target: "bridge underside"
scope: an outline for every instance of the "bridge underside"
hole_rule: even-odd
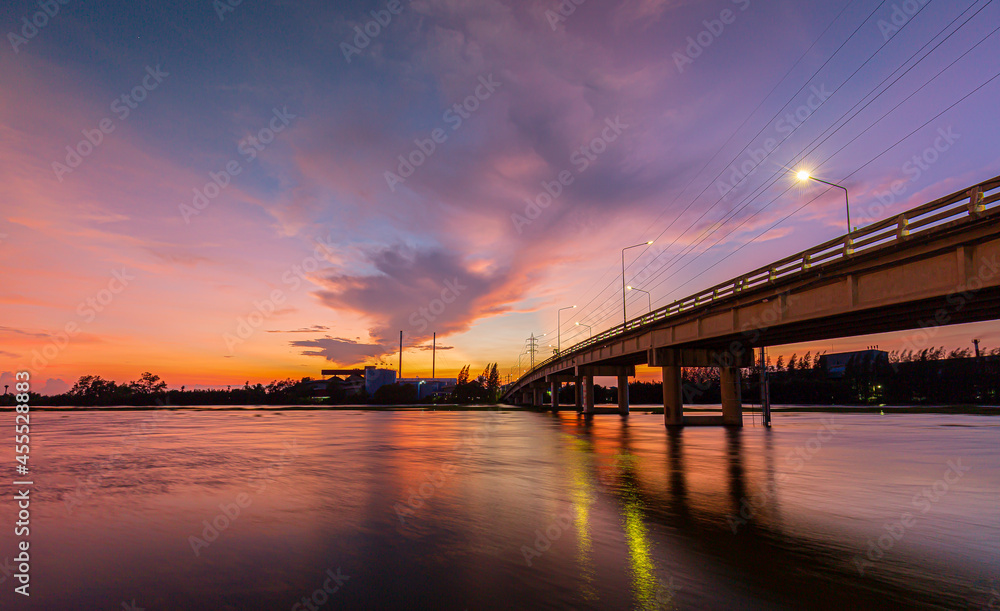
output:
[[[575,384],[578,412],[593,414],[593,375],[618,376],[619,413],[628,414],[627,379],[637,364],[663,368],[665,425],[706,424],[742,425],[739,390],[740,368],[752,365],[753,348],[759,347],[914,329],[906,348],[917,350],[930,346],[937,327],[1000,318],[1000,208],[993,208],[961,220],[939,225],[909,239],[902,233],[892,243],[812,268],[805,259],[800,272],[745,290],[733,289],[731,296],[688,309],[579,349],[570,349],[562,357],[540,365],[513,385],[505,397],[541,407],[545,389],[552,392],[553,409],[558,409],[558,389],[565,381]],[[682,416],[683,390],[680,380],[681,367],[719,367],[723,396],[723,416],[698,421]]]

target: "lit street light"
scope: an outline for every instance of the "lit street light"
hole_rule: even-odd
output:
[[[650,245],[654,242],[651,240],[644,243],[622,248],[622,275],[623,297],[623,324],[627,323],[626,304],[626,288],[625,265],[625,251],[633,248]]]
[[[592,337],[592,330],[591,326],[577,322],[576,321],[576,326],[582,326],[587,328],[589,333],[589,337],[593,338]]]
[[[574,309],[578,306],[574,305],[568,307],[562,308],[557,311],[557,355],[561,350],[561,311],[570,309]]]
[[[797,178],[801,181],[813,180],[830,186],[842,189],[845,194],[845,199],[847,223],[847,230],[848,249],[850,246],[850,240],[851,226],[848,190],[841,185],[826,181],[811,175],[808,171],[802,170],[797,173]]]
[[[630,286],[626,286],[627,290],[633,290],[647,294],[647,296],[649,303],[649,311],[651,314],[651,297],[649,292],[629,285]]]

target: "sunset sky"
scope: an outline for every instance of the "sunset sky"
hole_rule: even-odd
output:
[[[53,2],[48,17],[37,1],[11,0],[0,9],[0,267],[0,385],[27,367],[43,392],[62,392],[84,373],[127,382],[149,369],[175,388],[318,376],[321,368],[395,362],[399,331],[404,331],[404,376],[430,376],[430,334],[438,333],[437,374],[453,376],[468,362],[475,373],[494,360],[506,376],[530,334],[543,334],[543,357],[556,342],[556,309],[578,304],[562,316],[563,348],[587,336],[579,321],[598,332],[621,322],[621,248],[655,239],[653,247],[629,250],[628,282],[651,292],[654,308],[844,233],[843,192],[795,182],[792,171],[803,168],[850,189],[854,225],[863,225],[1000,174],[996,119],[1000,80],[1000,6],[989,1],[929,2],[914,16],[909,2],[719,0],[532,1],[460,0],[289,2]],[[941,328],[933,342],[953,348],[1000,346],[1000,323]],[[771,349],[772,354],[865,347],[901,348],[906,332]],[[632,293],[628,317],[646,312],[647,296]],[[733,176],[748,160],[760,167],[733,189]]]

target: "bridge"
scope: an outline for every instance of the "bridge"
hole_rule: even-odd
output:
[[[559,390],[565,382],[575,385],[576,409],[586,415],[594,414],[594,376],[617,376],[618,410],[622,416],[629,414],[628,381],[638,364],[662,368],[664,423],[670,427],[697,424],[742,426],[741,369],[753,365],[755,348],[893,331],[915,330],[912,340],[916,348],[926,347],[937,326],[997,319],[1000,311],[1000,175],[834,239],[679,300],[584,340],[538,364],[504,389],[503,401],[542,408],[546,390],[551,393],[551,409],[559,411]],[[722,416],[684,416],[681,367],[716,367],[720,368]]]

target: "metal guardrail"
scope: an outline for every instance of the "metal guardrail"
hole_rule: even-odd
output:
[[[694,308],[734,296],[742,292],[839,262],[859,253],[866,253],[891,246],[945,224],[978,217],[988,211],[1000,208],[1000,176],[999,176],[904,212],[895,217],[880,221],[712,287],[614,327],[573,345],[567,349],[537,364],[511,384],[510,388],[516,387],[521,380],[549,364],[583,350],[588,347],[684,313]]]

